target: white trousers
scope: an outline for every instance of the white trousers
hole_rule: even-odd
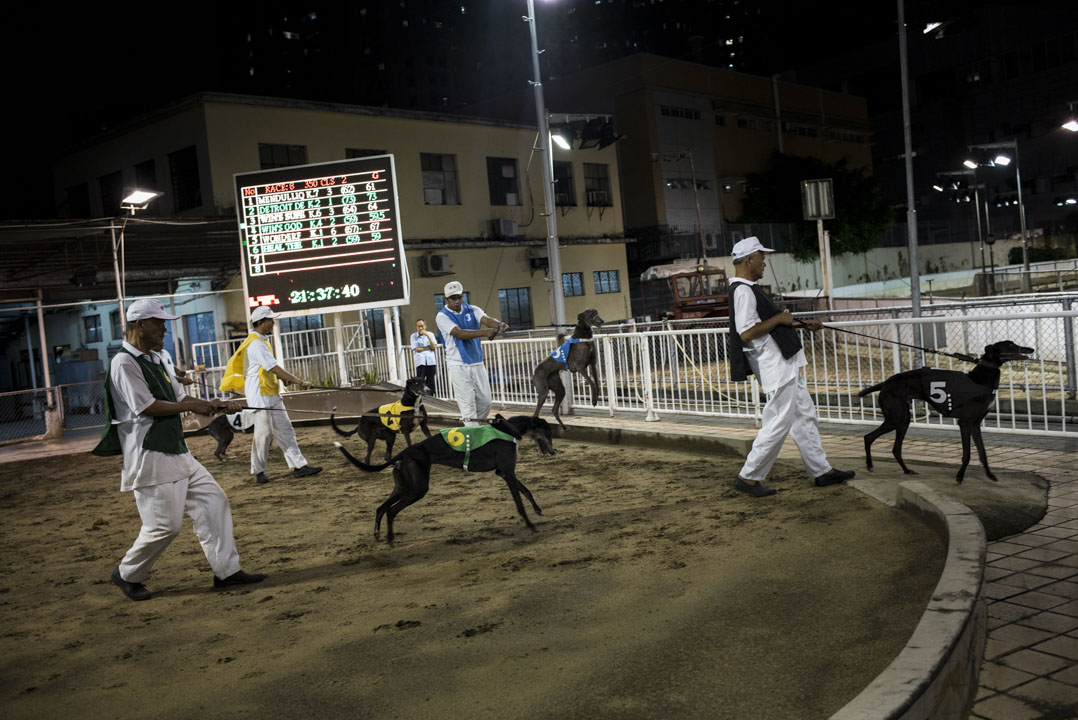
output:
[[[139,583],[144,581],[158,558],[181,530],[184,512],[192,518],[193,528],[214,574],[221,579],[240,571],[240,560],[235,544],[230,506],[226,494],[206,469],[200,465],[197,470],[188,478],[158,485],[134,489],[134,494],[142,525],[140,534],[119,565],[121,577],[128,582]]]
[[[254,433],[251,449],[251,474],[257,474],[265,471],[272,439],[276,440],[278,447],[283,451],[288,467],[292,469],[303,467],[308,463],[299,448],[295,432],[279,395],[270,405],[271,410],[254,410]]]
[[[464,426],[477,426],[489,416],[492,402],[491,389],[487,370],[482,363],[468,365],[451,365],[447,368],[449,378],[460,413]]]
[[[746,480],[761,481],[767,477],[779,453],[787,435],[791,435],[800,452],[803,463],[810,474],[814,478],[827,473],[832,469],[823,450],[819,434],[815,407],[803,377],[798,376],[769,395],[762,416],[762,427],[740,472],[740,476]]]

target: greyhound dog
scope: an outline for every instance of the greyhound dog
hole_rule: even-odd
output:
[[[968,373],[930,368],[922,368],[897,374],[860,392],[862,397],[879,390],[878,404],[885,419],[880,427],[864,436],[867,469],[873,469],[870,447],[876,438],[895,429],[896,435],[892,453],[906,474],[916,474],[905,465],[901,455],[903,440],[911,420],[910,400],[923,400],[942,416],[956,418],[961,432],[963,450],[962,463],[955,479],[961,484],[970,459],[970,437],[976,444],[981,462],[989,479],[998,480],[989,468],[980,429],[980,425],[993,402],[1000,380],[1000,367],[1007,361],[1027,360],[1035,349],[1019,346],[1008,339],[987,346],[975,367]]]
[[[560,406],[564,398],[566,391],[559,372],[566,369],[582,375],[590,385],[592,406],[598,403],[599,387],[597,375],[597,356],[593,340],[593,328],[601,327],[604,321],[595,310],[589,308],[580,313],[570,340],[566,340],[564,334],[559,334],[557,338],[558,349],[549,357],[540,362],[534,371],[532,381],[538,395],[537,405],[533,416],[538,417],[550,391],[554,392],[553,414],[560,426],[565,427],[560,418]]]
[[[425,407],[416,404],[419,397],[432,395],[421,377],[414,377],[407,380],[404,392],[399,402],[381,406],[366,411],[360,419],[356,429],[347,433],[338,427],[331,412],[330,420],[333,428],[340,436],[348,437],[357,433],[367,444],[366,462],[370,463],[376,441],[381,439],[386,441],[386,460],[391,457],[393,445],[398,434],[403,434],[407,445],[411,447],[410,434],[417,424],[428,439],[432,436],[427,426],[427,413]]]
[[[449,429],[408,448],[382,464],[374,466],[361,462],[349,454],[339,442],[334,443],[349,461],[365,471],[376,472],[393,465],[394,488],[389,498],[376,509],[375,538],[380,538],[380,524],[384,514],[387,522],[387,542],[393,543],[393,523],[395,516],[405,508],[423,498],[428,491],[431,467],[435,464],[464,469],[471,472],[493,471],[504,479],[511,493],[518,512],[530,529],[535,530],[522,504],[521,492],[528,500],[537,514],[543,514],[527,487],[516,477],[517,441],[526,436],[533,438],[543,454],[554,454],[551,426],[544,419],[527,416],[515,416],[507,420],[500,415],[496,415],[491,427],[459,428]],[[482,439],[467,433],[491,430],[498,431],[493,438],[480,445]]]

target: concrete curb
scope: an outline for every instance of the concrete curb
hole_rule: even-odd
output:
[[[916,720],[965,719],[971,709],[978,687],[978,676],[986,640],[986,611],[982,594],[986,544],[984,530],[977,516],[967,507],[916,481],[899,482],[895,505],[918,516],[944,536],[948,544],[945,566],[926,610],[905,647],[886,669],[861,693],[832,716],[832,720]]]
[[[665,429],[661,433],[619,428],[593,426],[581,424],[570,424],[564,429],[552,423],[554,437],[575,441],[667,449],[675,448],[680,452],[718,455],[745,458],[751,449],[753,438],[740,438],[715,435],[703,435],[691,432],[682,433]]]

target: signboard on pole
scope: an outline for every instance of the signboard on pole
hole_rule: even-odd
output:
[[[802,180],[802,195],[804,219],[808,221],[833,219],[835,215],[832,181],[829,177],[828,179]]]
[[[266,304],[285,316],[404,305],[409,302],[410,285],[401,232],[393,155],[378,156],[236,174],[235,181],[244,288],[249,309]]]

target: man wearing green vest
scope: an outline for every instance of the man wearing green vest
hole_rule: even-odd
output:
[[[207,401],[186,395],[180,384],[169,373],[161,358],[166,320],[177,320],[156,300],[142,299],[134,302],[127,310],[127,338],[111,363],[105,382],[106,428],[93,454],[101,456],[123,455],[121,491],[133,493],[142,523],[140,534],[110,578],[131,600],[148,600],[151,596],[143,582],[159,557],[180,531],[184,512],[192,517],[193,527],[214,574],[214,588],[259,582],[266,576],[243,572],[235,545],[231,512],[227,496],[207,470],[191,455],[185,443],[180,413],[188,411],[206,415],[240,410],[240,403],[219,400]]]

